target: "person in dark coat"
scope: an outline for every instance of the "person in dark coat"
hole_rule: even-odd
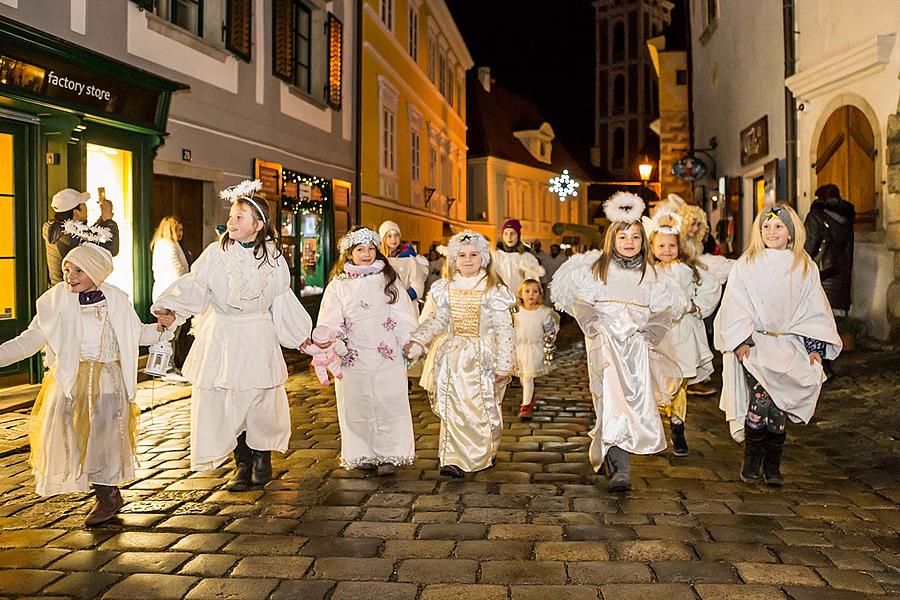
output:
[[[851,290],[854,243],[854,232],[855,210],[851,202],[841,199],[839,187],[831,183],[818,188],[815,193],[816,199],[813,203],[806,217],[805,224],[807,235],[805,246],[806,251],[819,265],[821,282],[827,297],[836,316],[845,316],[851,305]]]
[[[100,218],[92,227],[85,224],[88,213],[86,203],[91,194],[70,188],[66,188],[55,194],[50,205],[54,212],[53,219],[44,223],[42,229],[42,236],[45,243],[47,265],[51,287],[63,280],[62,264],[69,251],[86,242],[92,242],[106,249],[115,257],[119,251],[119,232],[117,223],[113,219],[112,202],[104,198],[99,198]]]

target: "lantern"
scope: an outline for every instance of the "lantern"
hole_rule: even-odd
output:
[[[169,342],[162,340],[150,346],[148,358],[144,373],[152,376],[161,377],[165,376],[171,368],[171,360],[174,353],[172,346]]]

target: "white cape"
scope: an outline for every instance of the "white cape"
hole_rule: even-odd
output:
[[[787,414],[792,421],[807,423],[812,418],[825,376],[820,363],[811,364],[803,341],[804,337],[826,342],[825,359],[835,359],[842,347],[831,309],[820,282],[818,269],[811,263],[804,275],[802,266],[793,269],[793,255],[791,251],[766,249],[764,255],[752,263],[742,256],[731,271],[720,308],[714,323],[714,345],[723,355],[723,382],[720,407],[726,414],[732,437],[738,442],[742,441],[744,422],[749,404],[749,390],[742,365],[732,352],[750,337],[753,342],[749,355],[743,362],[743,366],[770,394],[776,405]]]

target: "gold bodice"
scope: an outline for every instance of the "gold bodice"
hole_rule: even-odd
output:
[[[449,289],[449,300],[452,334],[462,337],[480,337],[480,321],[483,290],[459,290]]]

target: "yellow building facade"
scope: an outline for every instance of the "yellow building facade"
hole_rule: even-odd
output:
[[[400,224],[403,240],[415,243],[422,253],[434,242],[443,243],[453,233],[466,227],[466,73],[474,63],[446,5],[443,0],[365,0],[363,4],[363,37],[361,91],[361,186],[362,198],[360,224],[377,229],[385,219]]]

